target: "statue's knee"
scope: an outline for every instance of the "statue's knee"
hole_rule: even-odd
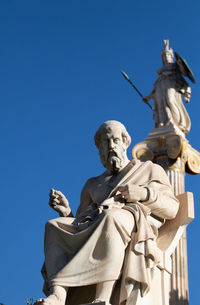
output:
[[[55,225],[55,220],[53,219],[51,220],[50,220],[46,223],[45,228],[46,229],[47,229]]]
[[[115,219],[115,220],[119,218],[120,218],[121,210],[117,208],[113,208],[111,209],[105,209],[104,212],[105,216],[109,219]]]
[[[109,223],[113,223],[114,222],[121,225],[126,230],[128,234],[131,234],[135,229],[135,220],[133,214],[127,210],[123,209],[115,208],[111,208],[113,209],[104,210],[105,216]]]

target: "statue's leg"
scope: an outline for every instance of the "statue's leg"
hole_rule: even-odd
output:
[[[64,283],[65,287],[74,287],[97,284],[97,292],[95,297],[108,303],[115,283],[119,278],[121,274],[125,253],[125,250],[131,239],[131,235],[135,226],[134,215],[125,209],[113,208],[104,210],[100,216],[101,218],[94,230],[89,228],[78,234],[68,234],[63,228],[62,224],[57,220],[48,222],[46,227],[45,244],[45,261],[47,277],[47,283],[55,288],[58,286],[62,288]],[[65,305],[66,291],[64,291],[64,298],[59,295],[60,301],[58,301],[58,295],[55,291],[46,298],[38,301],[37,305]],[[80,237],[83,241],[87,240],[79,251],[73,257],[75,251],[71,250],[80,248]],[[60,274],[57,272],[62,269],[62,277],[59,278]],[[81,273],[81,286],[80,284],[80,272]],[[70,241],[74,242],[71,245]]]
[[[104,227],[101,233],[102,244],[106,250],[110,252],[110,259],[112,260],[113,264],[112,268],[117,268],[119,271],[119,278],[120,276],[125,254],[125,250],[131,238],[131,234],[135,228],[135,224],[134,217],[129,211],[121,209],[114,208],[110,209],[104,211],[105,215],[104,222],[105,220]],[[106,302],[106,304],[109,304],[117,279],[115,280],[109,280],[96,284],[96,290],[95,299],[92,303],[102,302]]]
[[[96,285],[96,292],[95,299],[94,303],[102,300],[107,303],[109,303],[116,281],[105,281],[107,282],[103,282]]]
[[[37,300],[34,304],[35,305],[65,305],[66,298],[67,294],[68,288],[66,288],[59,286],[53,286],[50,290],[50,295],[46,298],[41,298]]]
[[[168,89],[167,99],[166,108],[166,123],[170,123],[178,125],[180,121],[180,110],[178,106],[178,100],[180,100],[179,104],[180,103],[182,103],[180,95],[174,88],[169,88],[171,89]]]

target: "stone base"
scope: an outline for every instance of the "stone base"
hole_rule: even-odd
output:
[[[150,140],[161,137],[166,136],[164,137],[175,135],[177,135],[185,139],[185,134],[175,125],[170,124],[170,125],[165,126],[156,128],[153,128],[149,134],[146,140]]]

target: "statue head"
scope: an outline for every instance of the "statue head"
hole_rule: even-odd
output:
[[[169,48],[169,40],[164,40],[164,49],[161,54],[161,59],[162,57],[163,64],[172,63],[173,63],[174,54],[173,53],[173,49]]]
[[[104,167],[110,171],[110,172],[115,173],[119,172],[129,161],[127,157],[127,149],[131,143],[131,139],[124,125],[118,121],[110,120],[112,121],[107,121],[102,124],[97,131],[94,138],[95,139],[95,143],[99,151],[100,158],[102,163]]]

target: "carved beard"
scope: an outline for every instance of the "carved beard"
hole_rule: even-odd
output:
[[[108,159],[106,166],[106,168],[112,172],[112,173],[116,173],[119,172],[120,168],[121,170],[122,164],[122,159],[120,159],[120,158],[116,156],[112,156],[112,157]]]
[[[105,154],[100,153],[101,163],[102,161],[103,166],[111,172],[114,173],[118,173],[122,167],[124,158],[123,153],[121,150],[113,150],[109,152],[108,153],[105,157]]]

